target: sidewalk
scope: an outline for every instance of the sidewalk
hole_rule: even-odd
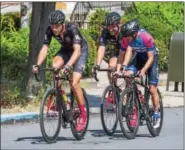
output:
[[[100,82],[98,83],[93,79],[87,78],[89,79],[83,79],[81,83],[81,85],[86,91],[88,98],[90,109],[90,113],[99,113],[100,111],[101,97],[105,88],[106,85],[108,85],[107,73],[105,72],[98,72],[98,75],[97,75],[100,80]],[[182,92],[174,92],[174,86],[172,83],[169,87],[169,91],[166,91],[166,86],[167,74],[163,73],[164,74],[160,74],[160,83],[162,83],[159,87],[160,92],[162,93],[163,99],[163,103],[164,107],[177,107],[184,106],[184,93]],[[29,120],[37,118],[39,114],[38,112],[29,112],[27,113],[11,114],[6,115],[6,114],[1,115],[1,122],[5,122],[11,120],[18,120],[27,119]],[[104,68],[106,68],[107,67],[106,63],[103,62],[101,67]],[[179,89],[181,89],[181,84],[179,84]],[[122,80],[124,79],[120,79],[118,80]],[[118,83],[122,83],[121,81]]]

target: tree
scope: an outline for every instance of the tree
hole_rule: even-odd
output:
[[[42,46],[42,44],[44,37],[45,31],[48,25],[48,16],[51,11],[55,10],[55,2],[33,2],[32,12],[31,23],[30,37],[28,62],[27,73],[25,92],[25,96],[28,97],[32,98],[33,96],[32,90],[36,90],[36,92],[37,92],[40,86],[37,82],[35,82],[34,76],[32,72],[32,65],[36,63],[38,53]],[[44,73],[42,73],[41,76],[42,82],[44,78]],[[42,65],[42,67],[45,67],[46,65],[46,60]]]

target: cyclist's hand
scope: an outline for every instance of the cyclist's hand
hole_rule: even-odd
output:
[[[122,75],[121,69],[120,71],[119,69],[117,70],[112,74],[115,75]]]
[[[126,66],[122,66],[122,70],[121,68],[122,72],[122,74],[125,75],[126,69],[127,67]]]
[[[67,77],[70,73],[70,66],[66,65],[65,65],[63,70],[63,74],[67,75]]]
[[[100,69],[100,66],[99,65],[95,65],[92,69],[92,73],[93,75],[97,73],[95,72]]]
[[[41,66],[37,65],[33,65],[32,67],[32,71],[35,75],[36,74],[39,72],[39,67]]]
[[[142,69],[141,71],[140,69],[140,76],[144,77],[143,76],[145,75],[146,71]]]

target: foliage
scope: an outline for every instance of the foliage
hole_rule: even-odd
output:
[[[81,30],[82,33],[86,40],[88,44],[88,59],[86,65],[85,70],[83,75],[85,76],[89,76],[91,73],[91,69],[93,66],[95,61],[96,55],[96,48],[95,43],[91,37],[89,31],[90,30]]]
[[[29,29],[22,29],[16,32],[11,32],[9,33],[10,37],[6,37],[6,34],[3,33],[1,36],[2,40],[1,42],[2,58],[3,59],[2,64],[2,78],[6,78],[6,79],[23,81],[24,76],[26,67],[27,65],[27,61],[29,42]]]
[[[20,13],[7,13],[3,15],[1,15],[1,32],[4,33],[8,34],[9,32],[13,32],[19,29],[20,25]]]
[[[176,31],[184,31],[184,3],[182,2],[135,2],[135,5],[137,9],[139,15],[147,16],[146,17],[147,19],[150,18],[158,20],[165,24],[167,25],[165,26],[170,26]]]
[[[97,9],[96,11],[89,16],[90,23],[88,27],[89,32],[91,36],[93,39],[94,40],[96,41],[100,34],[102,29],[102,27],[105,23],[105,17],[108,13],[108,12],[102,9]]]

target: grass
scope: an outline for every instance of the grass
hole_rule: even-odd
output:
[[[1,114],[8,114],[17,113],[32,112],[38,112],[40,108],[40,101],[36,100],[33,100],[23,105],[21,104],[16,105],[12,105],[8,107],[1,107]]]

